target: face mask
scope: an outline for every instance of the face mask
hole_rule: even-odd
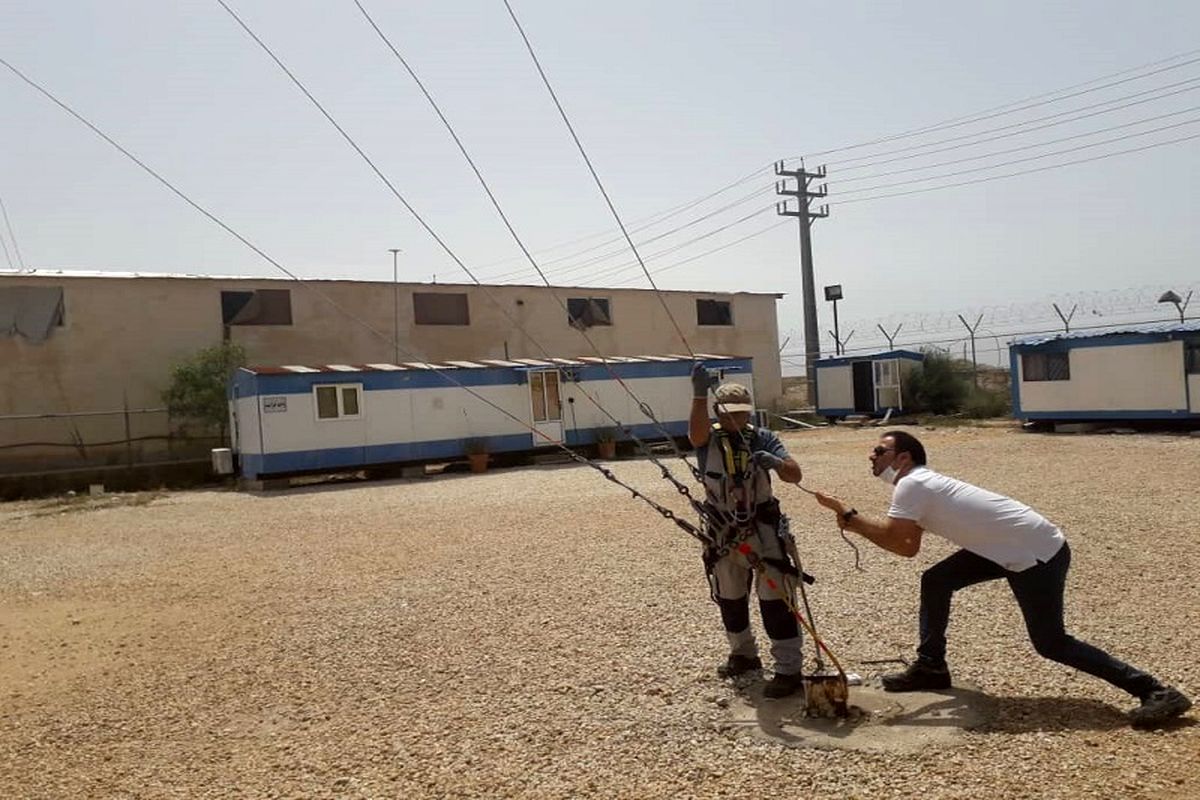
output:
[[[882,481],[890,485],[893,485],[898,473],[898,472],[893,466],[888,466],[876,476]]]

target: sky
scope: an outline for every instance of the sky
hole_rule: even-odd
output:
[[[1200,138],[1006,179],[887,198],[876,196],[1031,169],[1200,134],[1200,4],[1091,2],[871,3],[512,0],[513,6],[598,174],[661,288],[785,293],[778,312],[785,355],[795,367],[802,327],[796,224],[773,212],[773,161],[806,155],[809,168],[827,163],[830,215],[813,226],[813,247],[823,348],[830,350],[832,321],[819,287],[841,283],[840,332],[852,348],[882,344],[876,325],[903,326],[897,345],[963,336],[959,313],[994,339],[997,359],[1005,333],[1054,327],[1051,301],[1087,320],[1164,318],[1175,310],[1153,303],[1162,289],[1200,289],[1200,226],[1196,226]],[[0,56],[40,83],[298,276],[392,280],[392,248],[399,248],[400,280],[463,282],[471,280],[216,0],[39,2],[10,0],[0,32]],[[647,286],[648,280],[619,241],[609,209],[569,136],[501,0],[392,3],[361,1],[424,82],[484,174],[520,237],[556,285]],[[15,76],[0,67],[0,195],[11,223],[0,231],[13,262],[43,268],[265,276],[277,271]],[[482,280],[540,283],[427,101],[351,0],[227,0],[302,81],[456,255]],[[844,149],[1116,74],[1123,84],[1066,98],[1053,94],[1035,107],[866,147]],[[643,228],[645,221],[736,183],[725,192]],[[917,182],[925,176],[983,167],[960,176]]]

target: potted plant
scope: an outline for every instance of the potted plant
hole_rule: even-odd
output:
[[[465,447],[469,462],[471,472],[476,473],[481,473],[487,470],[489,457],[488,452],[487,443],[485,439],[477,438],[467,440]]]
[[[596,435],[597,450],[599,458],[604,459],[611,459],[615,458],[616,452],[616,443],[618,435],[618,431],[614,428],[603,428],[598,431]]]

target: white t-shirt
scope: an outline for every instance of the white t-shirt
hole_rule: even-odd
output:
[[[1060,529],[1029,507],[1012,499],[935,472],[925,467],[916,467],[896,482],[888,517],[913,520],[924,529],[943,537],[967,550],[991,560],[1008,570],[1018,572],[1050,559],[1059,551],[1065,539]]]

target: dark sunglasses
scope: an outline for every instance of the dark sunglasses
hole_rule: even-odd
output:
[[[890,452],[895,452],[895,448],[889,448],[881,446],[876,446],[872,452],[876,457],[881,456],[885,453]]]

